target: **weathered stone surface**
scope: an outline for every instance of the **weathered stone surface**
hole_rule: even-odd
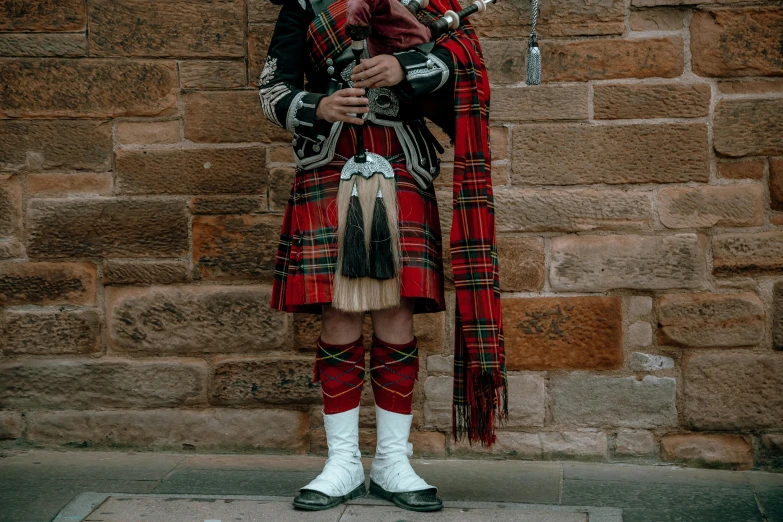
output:
[[[152,116],[176,113],[176,97],[177,79],[175,62],[162,61],[134,61],[130,62],[87,58],[79,60],[61,59],[34,59],[21,58],[0,61],[0,85],[4,85],[0,101],[0,117],[83,117]]]
[[[686,124],[668,123],[662,124],[605,125],[569,124],[543,124],[515,127],[512,136],[512,165],[511,180],[513,184],[560,185],[606,183],[664,183],[709,180],[707,126],[701,123]]]
[[[649,431],[632,430],[624,430],[617,433],[614,441],[615,443],[614,449],[615,453],[625,456],[648,456],[656,453],[656,445],[653,433]]]
[[[690,23],[692,63],[694,73],[703,76],[771,76],[783,74],[783,51],[780,44],[780,35],[783,31],[783,10],[778,6],[729,9],[696,10]]]
[[[643,321],[639,321],[630,325],[628,329],[628,342],[634,346],[650,346],[652,343],[652,327],[650,323]]]
[[[621,299],[617,297],[578,297],[507,298],[502,300],[506,356],[508,370],[581,369],[603,369],[618,368],[622,366],[622,332]]]
[[[783,232],[772,231],[768,232],[725,234],[720,234],[713,236],[712,244],[713,254],[713,273],[717,275],[750,274],[776,273],[783,270]]]
[[[104,284],[171,284],[187,282],[189,278],[187,262],[175,260],[169,261],[164,260],[153,261],[119,260],[112,259],[103,261],[102,271]]]
[[[662,7],[653,9],[631,9],[629,15],[629,25],[632,31],[653,31],[657,30],[674,31],[682,29],[684,25],[684,16],[686,11],[682,9]]]
[[[592,39],[577,41],[545,40],[540,43],[542,56],[540,60],[548,66],[542,68],[541,82],[581,81],[626,78],[676,77],[682,74],[684,65],[683,42],[681,36],[668,36],[664,37],[623,39]]]
[[[501,291],[539,291],[543,288],[545,279],[545,262],[544,243],[542,238],[498,236],[497,240],[500,271],[500,279]]]
[[[653,371],[674,368],[674,361],[671,357],[637,352],[632,352],[630,364],[632,370],[637,371]]]
[[[193,216],[193,264],[197,269],[200,277],[204,279],[220,280],[247,279],[271,281],[274,275],[276,256],[282,220],[282,215],[231,215]]]
[[[678,462],[696,466],[713,468],[717,467],[741,470],[750,470],[753,465],[753,451],[749,436],[735,435],[692,433],[671,433],[663,436],[661,440],[661,458],[666,461]]]
[[[783,427],[783,355],[778,353],[693,353],[685,356],[683,360],[684,400],[684,419],[692,429],[711,430],[754,430]]]
[[[282,212],[286,207],[288,201],[291,195],[295,176],[295,167],[273,167],[269,169],[269,200],[270,210]]]
[[[446,327],[446,314],[443,312],[436,313],[418,314],[414,321],[414,334],[418,340],[419,356],[424,359],[428,353],[439,353],[443,351],[445,346],[444,338],[444,334]]]
[[[574,85],[539,85],[531,87],[497,87],[492,89],[491,118],[495,121],[539,121],[562,120],[587,120],[588,84],[576,84]]]
[[[525,373],[520,375],[514,374],[508,376],[509,414],[507,426],[543,426],[545,419],[546,401],[545,379],[543,371],[536,373]]]
[[[250,196],[204,196],[194,197],[191,201],[190,209],[193,214],[247,214],[262,213],[268,211],[268,198],[265,194]]]
[[[264,115],[259,101],[257,89],[243,91],[212,91],[187,93],[183,95],[184,107],[184,134],[186,139],[196,142],[216,143],[231,142],[259,142],[286,141],[290,143],[291,133],[268,120]]]
[[[453,373],[454,358],[453,355],[448,356],[440,355],[431,355],[427,357],[427,370],[428,374],[437,373],[444,373],[449,374]]]
[[[74,257],[97,256],[132,257],[136,256],[153,257],[175,257],[188,253],[188,217],[185,202],[177,199],[147,199],[143,200],[108,198],[69,198],[65,199],[35,199],[30,201],[28,215],[29,253],[37,257]]]
[[[275,23],[278,17],[281,7],[270,3],[265,0],[248,0],[248,21],[251,23],[258,23],[262,22],[271,23]]]
[[[22,437],[22,430],[23,424],[22,417],[20,412],[13,412],[7,411],[5,412],[0,412],[0,440],[11,439],[17,439]]]
[[[0,56],[26,57],[37,56],[43,57],[64,56],[68,57],[81,56],[86,56],[88,51],[88,42],[85,34],[40,34],[23,33],[19,34],[0,34]]]
[[[714,134],[714,148],[720,155],[735,157],[750,155],[778,155],[783,154],[783,142],[780,138],[783,133],[783,98],[773,98],[771,99],[730,99],[719,102],[714,111],[714,120],[713,124]]]
[[[658,210],[661,221],[667,228],[728,227],[761,226],[764,222],[764,195],[762,186],[758,184],[740,184],[725,186],[674,187],[661,187],[658,192]]]
[[[4,1],[0,6],[0,31],[76,31],[84,29],[86,22],[85,3],[81,0],[29,0],[24,2]]]
[[[263,358],[234,358],[216,361],[212,376],[211,399],[214,404],[226,405],[266,403],[319,403],[322,399],[320,382],[312,382],[314,358],[310,357],[290,357],[282,358],[278,356]]]
[[[426,378],[423,384],[425,397],[424,416],[426,425],[447,429],[451,428],[452,422],[451,418],[453,394],[453,378],[450,376],[431,376]]]
[[[697,84],[669,83],[667,84],[599,84],[594,86],[594,118],[599,119],[671,118],[698,117],[708,116],[711,90],[708,83]]]
[[[27,179],[27,188],[29,193],[34,196],[84,194],[111,195],[113,182],[112,173],[80,173],[44,173],[28,174]]]
[[[476,444],[469,446],[465,440],[455,444],[449,436],[450,453],[458,455],[501,455],[506,458],[516,458],[540,460],[586,458],[593,460],[597,457],[607,458],[608,439],[606,434],[600,431],[594,430],[564,431],[560,430],[556,432],[540,432],[536,433],[504,431],[497,431],[497,441],[490,450]]]
[[[629,299],[629,313],[632,319],[649,315],[652,311],[653,303],[652,297],[646,296],[631,296]]]
[[[100,329],[101,318],[95,310],[25,309],[23,310],[6,310],[0,314],[0,350],[5,355],[48,355],[71,354],[87,354],[99,352],[101,348]]]
[[[0,174],[0,237],[8,237],[13,236],[20,237],[22,232],[22,196],[21,177],[14,175],[4,175]]]
[[[155,286],[146,288],[114,287],[107,289],[109,342],[112,350],[135,354],[154,354],[249,353],[288,348],[290,344],[287,314],[269,309],[270,289],[264,286],[248,285],[192,285],[171,287]]]
[[[171,121],[151,122],[140,122],[120,121],[117,125],[117,135],[118,141],[122,144],[162,144],[175,143],[180,141],[180,120],[169,120]]]
[[[208,0],[196,2],[185,0],[156,0],[141,3],[133,0],[93,0],[90,6],[89,19],[91,36],[90,41],[91,55],[108,55],[165,57],[170,56],[193,57],[240,57],[244,55],[245,3],[239,0]]]
[[[10,171],[23,170],[47,170],[64,169],[106,171],[111,169],[112,146],[111,123],[102,121],[57,121],[53,120],[29,121],[0,120],[0,170]]]
[[[619,34],[623,33],[624,4],[617,0],[604,1],[592,0],[583,1],[567,0],[562,2],[548,4],[540,3],[537,31],[540,36],[561,36]],[[531,20],[530,3],[519,0],[511,0],[495,6],[471,20],[480,36],[506,38],[518,38],[529,33]],[[471,2],[463,2],[464,6]]]
[[[34,262],[30,263],[0,263],[0,306],[27,305],[56,305],[61,304],[94,305],[96,301],[96,266],[91,263],[63,263]]]
[[[783,434],[770,433],[768,434],[763,434],[760,438],[761,445],[764,450],[769,456],[776,457],[783,456]]]
[[[497,228],[499,232],[535,232],[548,231],[579,232],[589,230],[616,229],[638,229],[649,228],[652,217],[652,193],[613,189],[607,190],[599,190],[583,188],[573,189],[556,188],[551,190],[531,189],[522,189],[515,187],[499,187],[494,192],[495,196]]]
[[[550,284],[554,290],[580,291],[602,291],[619,288],[639,289],[700,288],[706,283],[706,241],[704,236],[696,234],[677,234],[662,236],[607,235],[603,236],[562,236],[551,239],[552,257],[550,268]]]
[[[5,260],[10,259],[21,258],[25,256],[25,250],[21,241],[15,238],[9,239],[0,239],[0,260]]]
[[[274,29],[274,23],[267,23],[263,24],[250,24],[248,28],[248,85],[257,88],[261,73]]]
[[[60,444],[77,443],[92,446],[131,447],[167,449],[216,449],[220,450],[255,449],[287,450],[296,453],[306,453],[308,448],[307,424],[307,413],[296,411],[249,409],[201,409],[197,410],[155,409],[140,411],[37,411],[27,413],[29,427],[26,438],[35,443],[55,443]]]
[[[658,343],[695,347],[714,347],[753,346],[763,341],[765,330],[765,319],[764,304],[755,293],[746,292],[733,294],[717,294],[705,293],[687,294],[679,293],[660,296],[657,301],[658,323]]]
[[[773,307],[772,311],[773,319],[773,329],[772,333],[773,341],[773,347],[778,350],[783,350],[783,282],[776,282],[773,288]]]
[[[749,160],[733,161],[735,160],[719,161],[717,164],[717,171],[719,177],[727,179],[755,179],[759,180],[763,178],[764,162],[758,158]]]
[[[759,94],[778,93],[783,92],[783,78],[743,78],[739,79],[730,79],[718,80],[718,87],[721,92],[727,94]]]
[[[555,375],[550,378],[550,395],[552,399],[550,403],[554,423],[561,425],[574,425],[600,427],[607,426],[615,426],[639,428],[656,428],[661,426],[677,424],[677,412],[675,404],[676,390],[676,382],[674,378],[647,375],[639,381],[634,377],[610,377],[577,373],[564,375]]]
[[[205,362],[185,359],[143,360],[134,361],[103,358],[99,360],[82,359],[78,360],[46,360],[38,359],[0,364],[0,382],[6,383],[0,390],[0,405],[4,408],[55,409],[150,408],[201,404],[205,402],[207,367]]]
[[[179,66],[180,76],[180,83],[182,88],[205,89],[232,89],[244,87],[247,83],[245,66],[242,61],[187,61],[181,62]]]
[[[524,80],[525,70],[525,65],[526,42],[519,39],[503,39],[481,38],[480,41],[489,79],[492,84],[500,84],[517,83]],[[495,95],[497,89],[493,89],[493,106]]]
[[[116,156],[116,186],[119,194],[210,194],[233,193],[266,193],[267,180],[265,164],[265,151],[259,147],[247,148],[170,149],[152,150],[119,150]]]
[[[770,159],[769,164],[769,168],[770,172],[769,179],[770,204],[772,209],[778,211],[783,211],[783,159]]]

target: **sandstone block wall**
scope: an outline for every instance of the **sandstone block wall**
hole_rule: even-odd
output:
[[[541,2],[542,85],[523,84],[530,9],[528,0],[502,0],[476,21],[492,82],[492,146],[512,414],[492,451],[452,442],[450,435],[452,325],[450,313],[416,317],[422,361],[415,397],[414,447],[417,455],[663,461],[742,468],[780,466],[783,461],[783,201],[783,8],[772,0],[570,0]],[[0,0],[0,438],[7,444],[73,445],[226,451],[326,452],[319,388],[311,382],[318,317],[277,313],[268,307],[277,237],[294,170],[288,134],[264,120],[255,88],[278,11],[265,0]],[[368,381],[361,420],[362,450],[374,449],[374,418]],[[444,225],[450,225],[450,150],[437,185]]]

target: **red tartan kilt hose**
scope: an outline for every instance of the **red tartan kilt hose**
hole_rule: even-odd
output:
[[[310,170],[297,170],[285,211],[277,253],[271,307],[288,312],[321,313],[321,305],[332,302],[332,282],[337,260],[337,207],[336,202],[341,170],[346,160],[355,154],[356,132],[352,126],[345,124],[336,144],[334,159],[326,165]],[[396,175],[400,237],[402,254],[401,285],[401,296],[415,299],[415,313],[443,311],[445,307],[443,276],[442,239],[436,197],[432,186],[422,190],[407,170],[403,150],[393,128],[366,123],[364,133],[366,150],[388,157],[397,157],[392,163]]]

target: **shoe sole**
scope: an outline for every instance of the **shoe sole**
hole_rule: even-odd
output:
[[[329,504],[323,506],[297,502],[295,498],[292,503],[294,506],[301,509],[314,511],[330,509],[339,505],[349,500],[359,497],[366,496],[367,492],[365,484],[363,483],[352,491],[345,495],[337,497],[329,497],[333,499]]]
[[[391,502],[401,508],[412,511],[423,512],[436,511],[442,509],[442,503],[434,504],[430,506],[413,506],[402,502],[396,497],[394,492],[388,492],[372,480],[370,482],[369,494],[374,496]]]

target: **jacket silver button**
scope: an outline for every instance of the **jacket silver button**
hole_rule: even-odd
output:
[[[299,149],[298,151],[297,149],[297,154],[299,157],[303,157],[305,153],[303,149]]]
[[[428,69],[432,69],[434,66],[434,62],[431,60],[429,58],[426,62],[426,65]]]
[[[320,152],[321,148],[318,144],[315,144],[312,146],[312,150],[317,153],[318,152]]]
[[[329,66],[327,69],[327,73],[330,75],[334,74],[335,70],[335,69],[333,66]]]
[[[333,65],[333,61],[332,58],[327,58],[326,61],[326,65],[330,66]]]

